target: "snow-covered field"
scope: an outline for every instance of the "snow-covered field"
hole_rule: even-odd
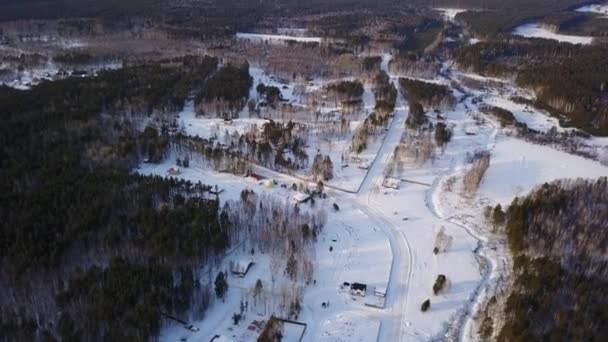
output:
[[[574,44],[580,44],[587,45],[592,43],[593,39],[592,37],[583,36],[567,35],[552,32],[544,27],[538,23],[529,23],[519,26],[513,30],[513,34],[529,38],[539,38],[555,40],[560,42],[564,42]]]
[[[513,138],[503,137],[497,141],[493,154],[489,169],[479,191],[479,197],[484,198],[490,198],[494,204],[501,203],[503,206],[509,204],[514,197],[525,195],[535,187],[543,183],[565,178],[596,178],[608,175],[608,168],[595,161],[572,155],[548,147],[533,144]]]
[[[325,342],[372,342],[378,340],[378,333],[380,329],[380,323],[377,321],[370,321],[368,317],[350,313],[342,313],[330,319],[326,320],[321,323],[321,328],[325,332],[314,341]]]
[[[503,96],[495,95],[494,96],[490,96],[484,99],[485,103],[508,110],[513,113],[516,120],[521,123],[525,123],[530,128],[538,131],[545,132],[554,127],[561,131],[562,129],[559,124],[559,120],[530,106],[523,104],[518,104]]]
[[[576,9],[576,12],[589,13],[595,13],[600,14],[604,16],[608,16],[608,4],[590,4],[592,5],[587,5]]]

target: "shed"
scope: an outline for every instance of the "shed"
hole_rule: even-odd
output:
[[[167,170],[167,174],[168,173],[171,175],[179,175],[181,172],[179,167],[177,166],[173,166]]]
[[[385,177],[383,181],[382,186],[388,188],[393,188],[391,189],[399,190],[401,181],[398,179],[391,177]]]
[[[257,181],[261,181],[262,180],[266,178],[258,174],[254,173],[250,173],[248,176],[252,178]]]
[[[382,287],[376,287],[374,291],[374,295],[380,297],[385,297],[386,295],[386,288]]]
[[[241,259],[242,260],[238,260],[231,262],[231,272],[236,275],[242,278],[246,275],[248,271],[254,263],[254,261]]]
[[[308,201],[311,197],[311,196],[305,193],[300,192],[296,192],[291,198],[295,203],[304,203]]]

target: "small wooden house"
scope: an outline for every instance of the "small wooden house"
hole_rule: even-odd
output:
[[[177,166],[173,166],[167,170],[167,173],[171,175],[176,176],[180,174],[181,172],[179,167]]]

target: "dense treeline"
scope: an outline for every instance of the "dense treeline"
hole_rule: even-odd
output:
[[[441,65],[431,57],[427,55],[407,53],[409,54],[397,54],[390,62],[389,67],[392,72],[397,73],[406,77],[423,78],[431,79],[438,75],[440,70]]]
[[[442,21],[438,19],[426,18],[421,18],[419,22],[414,25],[408,25],[398,26],[397,33],[404,38],[397,42],[394,47],[399,53],[412,52],[416,52],[421,53],[431,46],[433,43],[439,36],[443,27]]]
[[[392,114],[395,108],[397,96],[397,90],[394,84],[391,82],[390,78],[386,72],[382,71],[375,76],[373,90],[375,98],[375,105],[374,109],[379,112],[383,114]]]
[[[413,79],[403,78],[399,78],[399,84],[401,89],[410,102],[418,103],[427,108],[440,107],[450,107],[454,104],[455,100],[450,90],[447,86]]]
[[[347,104],[352,103],[357,103],[361,101],[362,96],[364,92],[364,88],[362,83],[358,80],[351,81],[347,80],[329,84],[326,88],[329,94],[329,95],[337,101]]]
[[[517,121],[512,112],[508,110],[499,107],[493,106],[482,106],[481,111],[485,113],[493,116],[497,118],[500,123],[503,127],[515,124]]]
[[[469,0],[471,1],[458,2],[459,7],[469,8],[474,10],[457,14],[457,19],[465,24],[465,27],[477,36],[486,38],[503,34],[508,34],[511,29],[524,22],[575,7],[575,5],[583,3],[579,0],[542,0],[536,1],[518,0],[506,2],[498,0],[489,1],[485,1]]]
[[[253,79],[249,73],[249,63],[244,63],[243,65],[237,66],[230,64],[224,66],[215,73],[203,86],[196,98],[196,102],[203,108],[198,110],[204,112],[209,105],[218,113],[224,111],[237,112],[242,109],[247,101],[249,95],[249,91],[253,84]]]
[[[393,0],[341,0],[327,1],[317,0],[304,2],[291,0],[253,2],[248,0],[213,0],[209,1],[187,0],[176,2],[157,0],[134,0],[125,2],[120,0],[85,0],[21,1],[5,0],[0,5],[0,22],[27,19],[98,18],[108,27],[132,28],[133,22],[139,19],[149,25],[153,25],[173,35],[181,37],[210,38],[231,36],[236,32],[250,30],[271,16],[285,18],[298,15],[326,13],[343,10],[345,6],[353,10],[383,10],[387,3],[393,2]],[[344,21],[323,20],[324,23],[339,27],[348,34],[358,27],[347,17]],[[349,28],[341,28],[345,23]]]
[[[505,222],[509,246],[514,256],[514,287],[506,302],[504,327],[498,332],[498,341],[539,341],[544,340],[601,341],[608,333],[605,323],[608,318],[608,297],[605,290],[608,285],[608,265],[605,252],[608,235],[608,179],[604,177],[594,181],[590,180],[559,181],[543,185],[524,198],[516,198],[505,213],[500,207],[494,208],[491,216],[495,224],[501,225]]]
[[[601,46],[579,46],[540,39],[536,40],[513,39],[506,41],[483,42],[461,49],[456,55],[457,62],[463,67],[485,75],[502,76],[516,76],[516,84],[535,91],[538,105],[559,116],[563,116],[562,124],[577,127],[594,134],[604,135],[608,134],[608,67],[608,48]]]
[[[216,65],[216,60],[207,58],[185,58],[164,63],[144,65],[100,73],[97,78],[73,78],[41,84],[26,92],[0,86],[0,142],[4,148],[0,151],[0,214],[3,219],[0,225],[0,298],[0,335],[2,340],[37,340],[54,336],[69,340],[144,340],[158,332],[161,310],[177,316],[193,303],[190,292],[176,289],[181,279],[192,278],[191,284],[198,282],[194,274],[187,275],[193,267],[218,254],[228,245],[231,226],[215,197],[208,194],[210,188],[204,185],[131,174],[129,168],[142,156],[156,156],[168,147],[166,125],[159,130],[150,127],[140,134],[137,128],[138,118],[145,119],[153,112],[179,109],[190,90],[201,85]],[[117,292],[130,295],[128,300],[117,301]],[[204,310],[207,301],[199,298],[197,309]],[[77,274],[72,273],[77,267],[85,270]],[[178,264],[187,270],[178,272]]]
[[[355,131],[352,138],[351,149],[354,152],[358,154],[364,151],[368,146],[368,140],[372,137],[376,136],[388,125],[390,117],[385,113],[387,112],[381,113],[372,112]]]

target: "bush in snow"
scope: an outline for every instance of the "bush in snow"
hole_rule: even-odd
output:
[[[447,282],[447,278],[445,275],[441,274],[439,274],[433,286],[433,291],[435,295],[436,295],[443,290],[446,286]]]
[[[228,289],[228,284],[226,280],[226,275],[222,272],[220,271],[217,276],[215,282],[215,288],[216,296],[219,298],[224,299],[226,293]]]
[[[447,127],[444,123],[440,122],[436,124],[435,137],[435,141],[437,145],[442,147],[450,141],[452,136],[452,131],[449,129]]]
[[[422,312],[426,312],[430,307],[430,299],[427,299],[427,300],[423,302],[421,306],[421,310]]]
[[[442,226],[438,233],[437,233],[433,250],[435,254],[437,254],[441,252],[446,252],[452,244],[453,238],[445,233],[445,227]]]

